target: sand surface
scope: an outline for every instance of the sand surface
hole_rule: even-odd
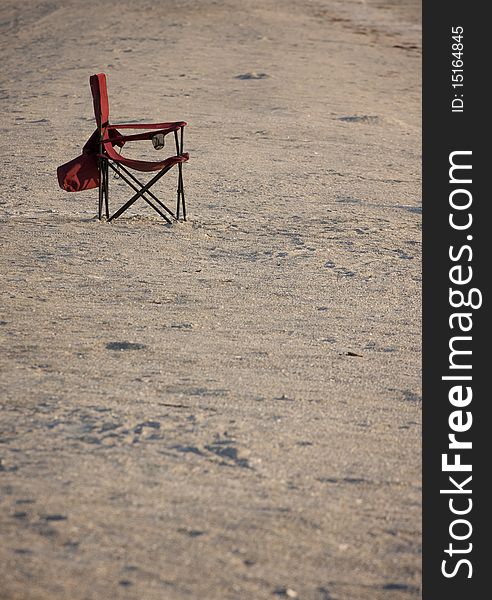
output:
[[[420,282],[420,17],[417,1],[294,0],[64,1],[0,1],[1,86],[1,233],[0,599],[5,600],[220,600],[224,599],[377,600],[414,598],[420,596]],[[94,128],[88,76],[104,70],[108,76],[112,122],[187,120],[185,147],[191,157],[184,170],[190,221],[169,228],[141,201],[112,225],[96,221],[97,190],[70,195],[57,188],[56,166],[76,156]],[[116,209],[129,195],[121,181],[111,180],[111,208]],[[158,187],[173,206],[176,186],[174,171]],[[148,142],[139,142],[128,155],[161,158]]]

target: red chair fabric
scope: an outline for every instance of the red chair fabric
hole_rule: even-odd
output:
[[[82,154],[74,159],[58,167],[57,174],[59,185],[62,189],[68,192],[77,192],[94,188],[99,186],[99,173],[97,155],[97,147],[99,136],[98,131],[96,129],[84,146]]]
[[[98,164],[96,155],[90,154],[81,154],[80,156],[62,165],[57,168],[57,175],[59,186],[64,190],[68,192],[77,192],[98,187],[99,185],[99,177]]]
[[[109,123],[109,103],[108,99],[106,78],[105,74],[102,73],[95,75],[90,77],[90,85],[93,98],[93,103],[95,116],[98,128],[100,129]]]
[[[58,167],[57,174],[59,185],[62,189],[68,192],[77,192],[99,187],[98,149],[99,143],[99,131],[96,129],[84,145],[82,154],[74,159]],[[122,147],[125,142],[119,131],[112,127],[109,134],[113,144]]]

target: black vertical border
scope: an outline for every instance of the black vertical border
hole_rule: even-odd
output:
[[[492,258],[489,242],[492,238],[492,193],[488,180],[492,170],[492,98],[490,94],[492,26],[485,15],[487,6],[479,2],[449,0],[443,2],[423,1],[423,596],[424,600],[478,599],[488,597],[492,567],[489,563],[491,494],[492,431],[489,406],[492,402],[487,376],[492,370],[492,346],[489,307]],[[472,538],[461,543],[450,538],[449,526],[453,518],[448,506],[450,496],[440,494],[440,490],[449,488],[449,474],[441,471],[441,454],[448,452],[449,415],[453,409],[448,400],[449,383],[440,379],[448,373],[449,340],[452,335],[449,326],[449,246],[466,244],[466,234],[473,234],[472,249],[473,287],[479,288],[484,296],[482,308],[473,311],[472,374],[473,399],[469,408],[473,414],[473,428],[461,437],[472,440],[473,449],[462,451],[462,462],[472,462],[472,510],[468,517],[473,526]],[[472,150],[472,184],[466,187],[473,193],[473,226],[465,233],[453,232],[448,224],[449,212],[449,153],[458,150]],[[452,27],[463,26],[463,89],[464,113],[452,113],[451,104],[455,91],[451,85]],[[450,571],[460,558],[469,558],[473,568],[472,579],[467,578],[468,570],[463,564],[453,578],[445,578],[441,571],[442,561],[447,558]],[[468,541],[474,545],[470,553],[450,557],[443,552],[451,542],[458,548],[464,548]]]

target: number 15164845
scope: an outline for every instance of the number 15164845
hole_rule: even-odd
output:
[[[463,26],[451,27],[451,77],[452,95],[451,108],[453,113],[462,113],[464,110],[464,85],[463,52],[464,48],[463,37]]]

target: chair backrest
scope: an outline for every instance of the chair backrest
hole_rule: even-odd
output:
[[[93,99],[94,111],[95,117],[99,131],[109,123],[109,106],[106,81],[106,76],[103,72],[99,74],[90,77],[90,83]]]

